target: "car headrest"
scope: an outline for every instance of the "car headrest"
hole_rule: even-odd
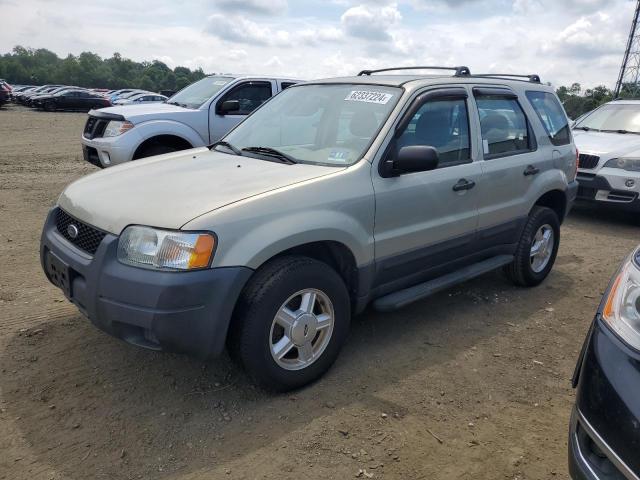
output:
[[[421,144],[439,147],[448,143],[450,139],[450,129],[448,112],[444,110],[433,110],[422,113],[416,124],[415,136],[417,141]]]

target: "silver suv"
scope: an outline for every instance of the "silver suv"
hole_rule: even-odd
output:
[[[580,153],[579,158],[578,180],[580,184],[577,200],[637,213],[640,209],[640,100],[617,100],[608,103],[581,117],[573,125],[575,141]]]
[[[294,83],[298,80],[270,77],[239,75],[210,75],[184,88],[163,103],[148,103],[117,106],[90,111],[82,136],[83,155],[85,160],[102,168],[146,157],[213,144],[234,127],[256,108],[276,94]]]
[[[440,290],[501,267],[517,285],[534,286],[545,280],[554,263],[560,239],[560,226],[576,194],[576,151],[564,111],[551,88],[540,84],[538,77],[474,76],[462,66],[452,75],[379,75],[368,70],[355,77],[329,79],[294,85],[262,106],[215,145],[141,160],[84,177],[67,187],[48,216],[42,235],[41,258],[46,275],[97,327],[128,342],[151,349],[186,352],[205,358],[219,354],[226,346],[257,382],[276,391],[297,388],[317,378],[332,365],[348,333],[351,316],[360,312],[370,303],[382,312],[397,309]]]

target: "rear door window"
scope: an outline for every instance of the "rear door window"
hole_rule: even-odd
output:
[[[527,119],[517,99],[490,95],[476,95],[476,102],[478,109],[481,127],[483,149],[485,158],[499,157],[523,153],[531,150],[531,144]]]
[[[541,121],[547,133],[552,144],[557,146],[566,145],[571,142],[570,129],[566,115],[562,107],[556,97],[551,93],[539,91],[527,91],[526,95]]]

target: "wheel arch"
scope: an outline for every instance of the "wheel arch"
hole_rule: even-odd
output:
[[[157,134],[159,135],[152,136],[146,139],[136,148],[132,157],[133,160],[138,159],[144,150],[153,145],[166,145],[175,147],[179,150],[189,149],[194,147],[191,142],[178,135],[172,134]]]
[[[561,225],[567,213],[567,197],[566,193],[558,189],[554,189],[546,192],[538,198],[534,205],[535,206],[540,206],[552,209],[556,214]]]
[[[333,240],[323,240],[310,242],[287,248],[274,255],[264,262],[263,264],[273,259],[289,255],[298,255],[311,258],[326,264],[338,273],[345,283],[352,299],[357,298],[359,286],[358,270],[355,256],[349,247],[341,242]]]

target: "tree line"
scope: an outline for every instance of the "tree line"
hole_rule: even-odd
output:
[[[11,52],[0,56],[0,77],[12,84],[59,84],[93,88],[119,89],[124,88],[137,88],[150,91],[171,90],[176,91],[204,77],[205,73],[199,68],[195,70],[180,66],[172,69],[159,60],[138,62],[122,57],[118,52],[108,59],[91,52],[84,52],[77,56],[70,54],[64,58],[60,58],[53,52],[44,48],[36,49],[15,46]]]
[[[151,91],[170,90],[176,91],[204,77],[205,73],[199,68],[195,70],[180,66],[172,69],[159,60],[138,62],[122,57],[118,52],[108,59],[91,52],[84,52],[77,56],[70,54],[64,58],[60,58],[52,51],[45,49],[34,49],[16,45],[11,52],[0,56],[0,76],[10,83],[21,84],[60,84],[94,88],[137,88]],[[613,99],[613,92],[603,85],[583,90],[579,83],[574,83],[570,86],[561,86],[556,91],[569,117],[574,119]],[[623,88],[622,96],[628,96]]]

